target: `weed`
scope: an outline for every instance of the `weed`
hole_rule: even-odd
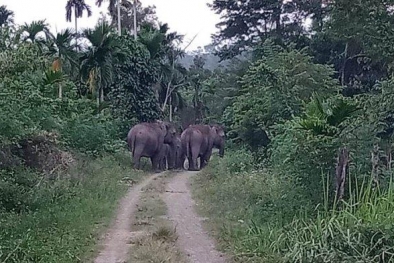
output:
[[[135,172],[130,169],[130,164],[123,162],[119,159],[111,156],[107,156],[96,160],[88,159],[80,160],[78,165],[69,171],[69,175],[52,181],[43,180],[40,184],[35,184],[34,189],[26,201],[31,204],[19,212],[4,212],[0,214],[0,262],[80,262],[89,257],[103,228],[108,225],[117,205],[117,201],[124,193],[128,187],[122,179],[126,178],[136,181],[144,174],[140,172]]]

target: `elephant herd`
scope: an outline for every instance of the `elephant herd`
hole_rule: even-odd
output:
[[[197,171],[205,167],[209,162],[213,148],[219,149],[219,156],[223,158],[224,152],[225,135],[223,127],[216,125],[189,125],[180,135],[177,131],[174,124],[169,122],[158,120],[154,122],[146,122],[135,125],[130,130],[127,137],[127,141],[132,157],[133,164],[136,169],[140,169],[140,161],[141,157],[146,157],[150,158],[152,165],[152,170],[159,172],[166,170],[167,166],[169,170],[176,169],[184,169],[184,162],[187,157],[189,165],[188,170],[193,171]],[[200,167],[198,167],[198,158],[200,158]]]

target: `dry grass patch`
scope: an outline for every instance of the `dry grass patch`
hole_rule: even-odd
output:
[[[167,210],[166,204],[162,199],[161,195],[165,192],[167,179],[172,176],[171,174],[167,174],[158,178],[146,187],[143,190],[135,217],[134,223],[131,229],[137,233],[130,242],[131,246],[130,258],[129,262],[146,263],[186,263],[185,257],[176,246],[176,241],[178,237],[176,230],[166,216]]]

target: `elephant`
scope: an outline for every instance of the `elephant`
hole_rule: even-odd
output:
[[[223,158],[224,156],[225,137],[225,135],[224,128],[218,125],[212,125],[212,126],[216,132],[217,136],[214,137],[213,146],[213,148],[219,149],[219,157]]]
[[[175,169],[182,169],[183,167],[184,160],[182,157],[182,148],[181,137],[180,135],[176,135],[175,143],[175,147],[174,166]]]
[[[168,144],[174,148],[176,135],[176,131],[175,127],[172,123],[161,121],[157,121],[153,122],[146,122],[138,124],[132,127],[129,132],[127,138],[128,145],[130,150],[132,154],[132,158],[134,165],[135,169],[140,169],[140,161],[141,157],[150,157],[152,164],[152,170],[156,172],[160,172],[160,168],[159,166],[161,158],[163,151],[164,144]]]
[[[189,127],[182,133],[181,137],[183,156],[183,161],[187,156],[189,163],[189,170],[194,171],[198,170],[197,159],[200,158],[200,169],[204,168],[208,163],[210,159],[212,152],[212,148],[214,147],[219,149],[219,156],[223,157],[224,153],[224,136],[225,136],[223,128],[217,125],[209,126],[211,125],[189,125]]]
[[[182,151],[183,154],[182,159],[188,158],[189,165],[188,171],[194,171],[198,170],[197,159],[207,152],[208,147],[208,142],[207,138],[203,135],[201,131],[191,127],[189,127],[183,131],[181,135]]]
[[[168,166],[168,169],[170,169],[170,165],[171,157],[172,152],[171,145],[167,144],[164,144],[162,148],[161,158],[159,166],[159,169],[162,171],[166,170]]]

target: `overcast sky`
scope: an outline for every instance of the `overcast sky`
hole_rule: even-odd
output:
[[[211,11],[207,5],[208,0],[141,0],[143,6],[150,5],[156,5],[157,15],[160,21],[168,23],[171,29],[185,35],[185,40],[189,41],[194,35],[198,33],[197,37],[188,50],[195,49],[199,46],[203,46],[211,42],[211,34],[216,32],[215,24],[219,21],[219,17]],[[36,20],[46,19],[47,23],[51,26],[51,30],[55,32],[68,27],[74,27],[74,22],[68,23],[65,19],[65,7],[67,0],[0,0],[0,4],[15,12],[15,21],[19,24]],[[101,11],[107,14],[107,6],[105,5],[100,9],[94,6],[95,0],[86,0],[86,2],[92,6],[93,15],[89,18],[85,16],[78,20],[79,27],[90,27],[94,26],[100,16]]]

